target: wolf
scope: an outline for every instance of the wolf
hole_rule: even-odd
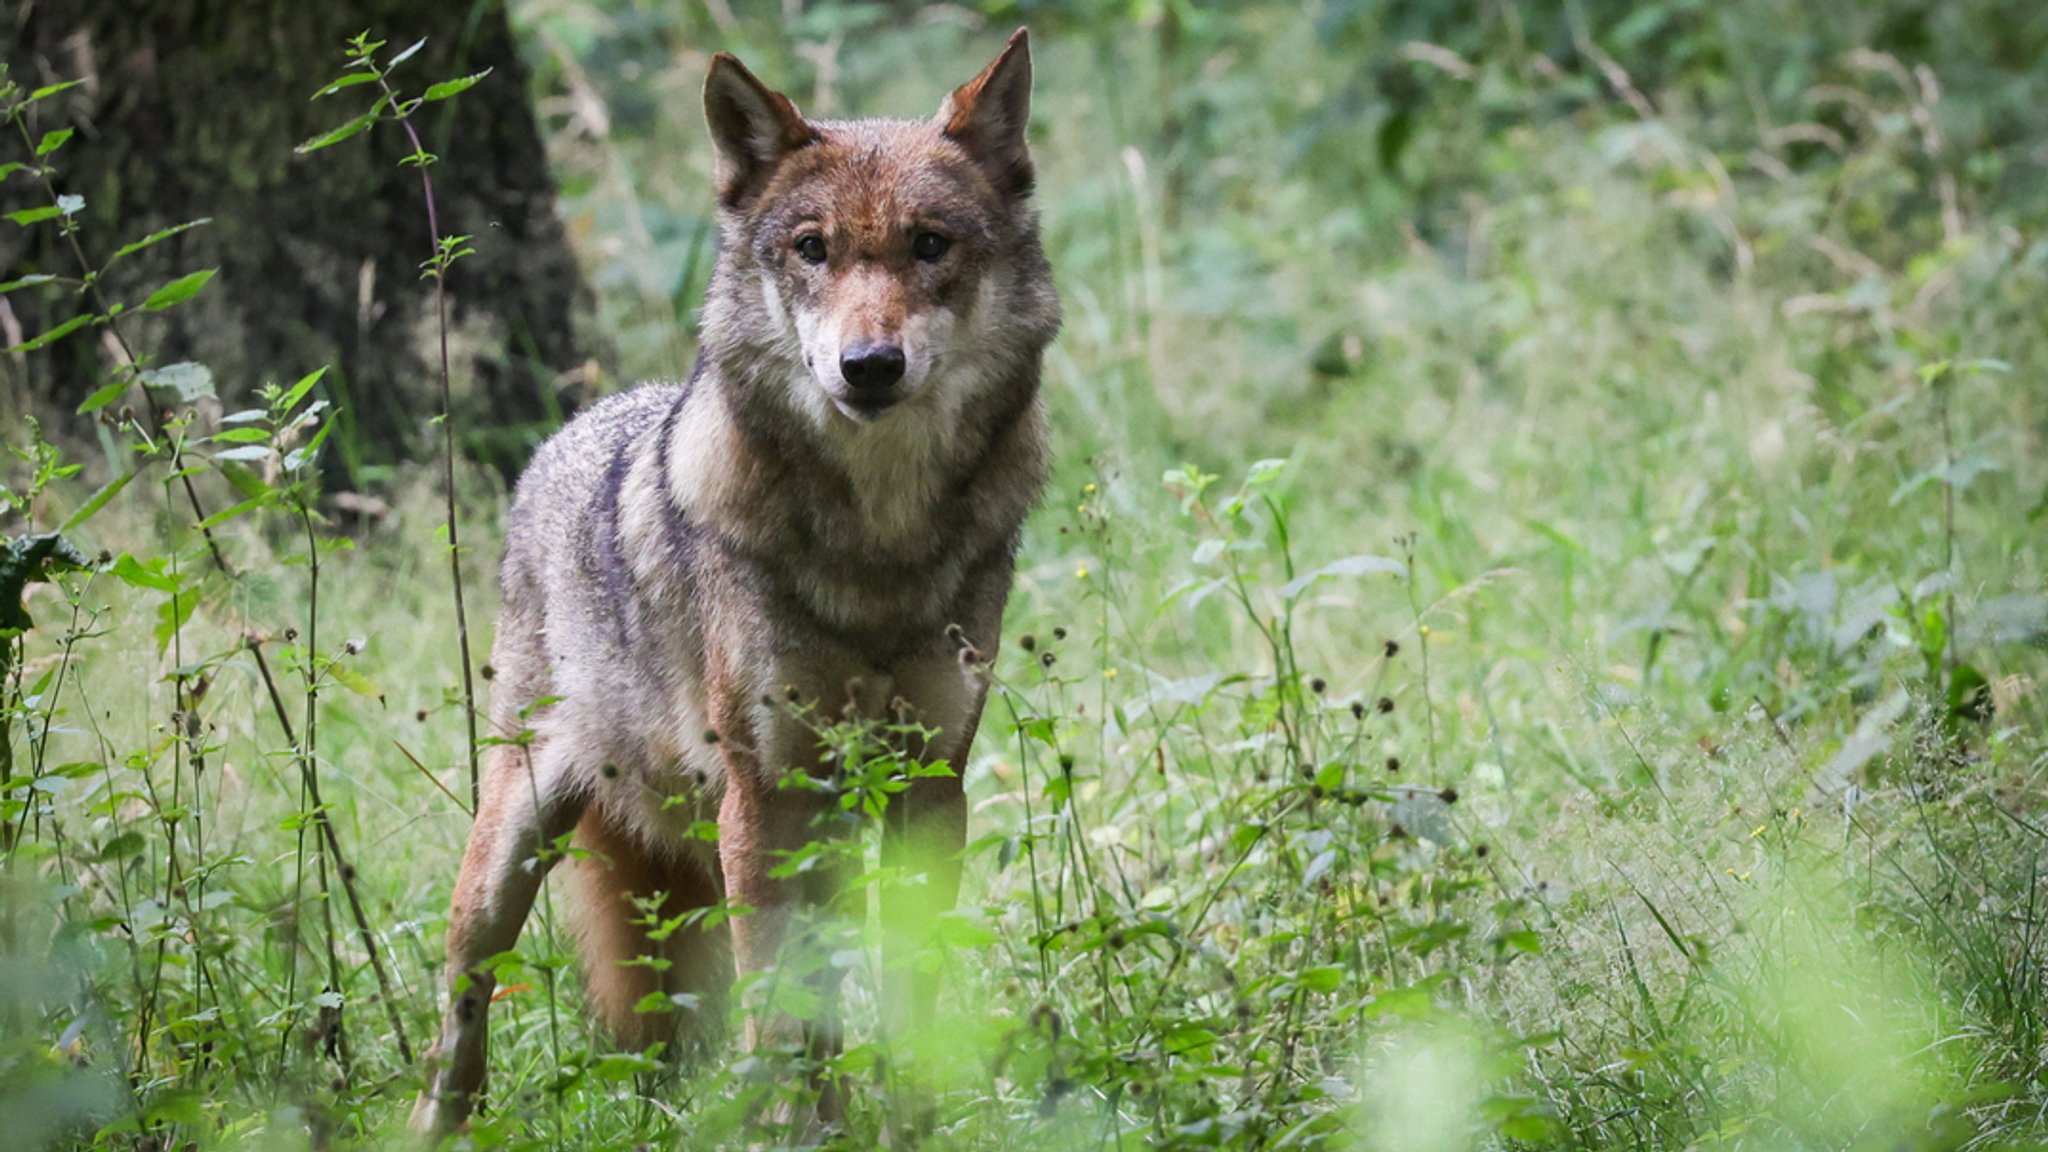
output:
[[[565,857],[590,1009],[621,1045],[691,1040],[720,1018],[735,974],[761,973],[835,895],[839,869],[777,869],[817,836],[834,799],[819,789],[784,787],[789,774],[828,775],[815,726],[823,716],[908,717],[909,754],[926,763],[964,764],[979,722],[1022,527],[1050,466],[1039,375],[1061,315],[1033,204],[1035,173],[1026,138],[1032,84],[1028,34],[1020,28],[998,57],[925,120],[813,121],[727,53],[713,57],[702,99],[716,158],[719,248],[701,324],[699,361],[685,384],[643,385],[593,406],[544,443],[517,485],[507,524],[486,769],[448,917],[445,1016],[411,1120],[415,1131],[445,1134],[463,1125],[484,1079],[493,957],[512,949],[552,862]],[[919,870],[922,883],[891,885],[881,898],[886,952],[915,948],[957,898],[967,805],[957,774],[920,771],[887,805],[882,832],[884,864]],[[837,1051],[830,1012],[808,1025],[769,1014],[750,1023],[748,1043]],[[931,983],[885,962],[883,1000],[890,1019],[915,1028],[932,1017]],[[646,926],[724,902],[747,909],[716,929],[711,916],[655,940]],[[815,1080],[821,1117],[837,1111],[834,1087]]]

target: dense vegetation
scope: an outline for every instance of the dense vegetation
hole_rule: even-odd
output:
[[[530,0],[514,5],[569,222],[626,379],[684,372],[712,246],[708,156],[695,93],[711,50],[733,49],[817,116],[922,113],[1020,21],[1034,27],[1043,217],[1068,316],[1047,375],[1061,458],[1054,493],[1030,529],[988,719],[966,776],[974,804],[969,899],[947,931],[941,1034],[888,1043],[873,1029],[873,949],[826,958],[849,969],[850,1148],[2018,1148],[2048,1144],[2048,999],[2044,999],[2048,430],[2046,15],[2023,3],[1517,2],[786,4],[779,20],[734,6]],[[332,415],[317,364],[277,364],[260,392],[125,346],[81,414],[44,413],[76,460],[14,426],[0,573],[0,1148],[326,1147],[397,1140],[436,1007],[444,908],[467,823],[468,749],[445,516],[454,509],[473,643],[481,654],[503,483],[486,467],[423,459],[387,484],[388,517],[355,518],[320,495],[317,462]],[[572,951],[545,903],[501,973],[484,1147],[773,1146],[768,1100],[791,1078],[774,1053],[679,1068],[608,1048],[581,1023]],[[6,227],[66,228],[64,159],[90,146],[12,92],[0,163],[9,186],[50,170],[46,204]],[[75,279],[4,286],[76,299],[80,340],[108,340],[206,287],[186,276],[120,312],[80,286],[136,236],[79,233]],[[417,256],[462,291],[461,243],[427,251]],[[360,83],[332,95],[338,126],[372,105]],[[336,51],[293,100],[349,66]],[[407,97],[444,77],[392,74]]]

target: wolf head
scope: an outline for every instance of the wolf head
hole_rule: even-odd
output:
[[[1025,139],[1032,83],[1028,39],[1020,28],[994,63],[950,94],[930,121],[807,121],[789,98],[766,87],[730,54],[715,56],[705,87],[706,116],[716,149],[721,222],[721,262],[706,312],[705,343],[710,355],[748,388],[769,392],[823,431],[889,423],[914,410],[928,418],[954,412],[1027,366],[1034,386],[1038,355],[1058,326],[1058,311],[1030,200],[1035,175]]]

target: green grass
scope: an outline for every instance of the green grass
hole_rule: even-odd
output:
[[[969,896],[947,933],[940,1034],[886,1046],[873,1028],[872,939],[848,979],[852,1148],[1969,1149],[2046,1144],[2040,876],[2044,843],[2044,411],[2039,213],[1997,128],[2033,75],[1972,70],[1970,24],[1922,19],[1943,99],[1883,57],[1884,13],[1742,4],[1726,15],[1662,4],[1663,25],[1579,13],[1617,72],[1572,49],[1574,21],[1508,5],[1481,16],[1188,9],[1173,31],[1090,11],[1034,12],[1042,205],[1068,323],[1047,364],[1059,474],[1027,537],[993,699],[966,779],[974,802]],[[316,776],[397,986],[396,1008],[415,1050],[432,1034],[446,903],[468,819],[395,745],[461,795],[464,748],[434,469],[393,491],[394,516],[353,536],[323,527],[316,628],[304,537],[283,507],[223,527],[238,579],[213,577],[180,502],[138,483],[73,536],[84,551],[166,558],[197,608],[160,647],[161,593],[108,569],[37,589],[11,704],[18,777],[0,812],[19,832],[0,877],[0,1148],[323,1147],[394,1140],[416,1087],[302,793],[300,770],[243,636],[260,632],[296,730],[307,729],[302,671],[319,677]],[[628,378],[683,372],[708,260],[709,160],[694,96],[710,46],[735,49],[815,114],[923,112],[999,42],[955,13],[884,29],[868,7],[822,6],[798,28],[537,0],[521,7],[569,217]],[[582,1024],[567,936],[542,907],[494,1013],[491,1110],[479,1147],[738,1147],[779,1138],[749,1115],[787,1073],[776,1059],[720,1059],[679,1073],[610,1052]],[[501,491],[467,475],[472,619],[487,619]],[[828,94],[796,49],[847,32]],[[25,519],[52,528],[84,496],[61,481]]]

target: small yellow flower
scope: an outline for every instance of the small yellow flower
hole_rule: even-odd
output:
[[[1085,484],[1083,491],[1085,495],[1094,495],[1098,490],[1097,485],[1092,482]]]
[[[1117,669],[1113,667],[1104,670],[1104,675],[1105,679],[1115,679],[1117,675]]]
[[[1082,580],[1088,579],[1090,574],[1090,569],[1086,563],[1080,563],[1076,569],[1076,578]]]
[[[1418,635],[1426,639],[1431,633],[1431,628],[1426,624],[1418,625]]]

